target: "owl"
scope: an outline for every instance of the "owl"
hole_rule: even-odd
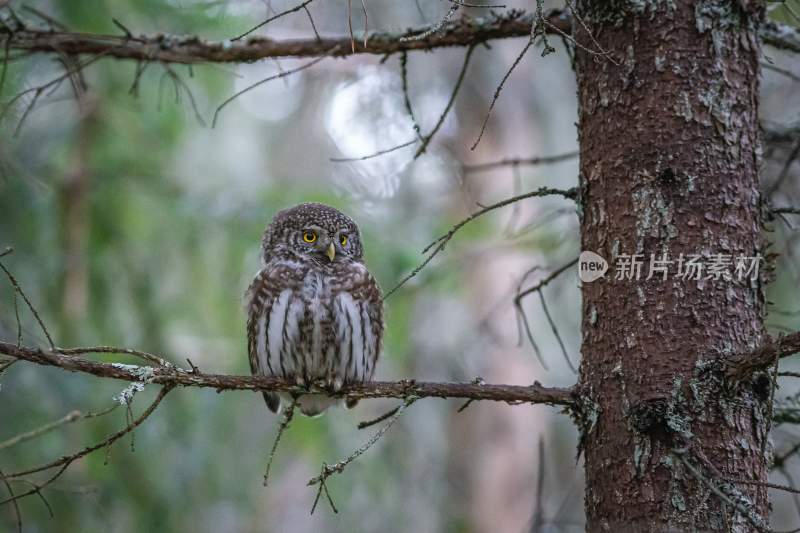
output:
[[[319,383],[337,392],[344,384],[371,381],[381,349],[384,328],[381,290],[363,263],[363,250],[358,227],[352,219],[332,207],[317,203],[305,203],[278,212],[268,226],[262,239],[263,267],[257,274],[246,293],[248,351],[252,374],[282,377],[303,386]],[[320,394],[310,394],[299,397],[298,408],[307,416],[319,415],[338,400]],[[277,412],[282,400],[289,400],[289,395],[264,392],[265,401],[271,411]],[[346,405],[352,408],[357,401],[348,398]]]

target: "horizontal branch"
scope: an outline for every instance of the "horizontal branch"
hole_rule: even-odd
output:
[[[25,29],[13,32],[7,45],[10,49],[31,52],[43,52],[67,55],[96,54],[123,59],[176,63],[227,62],[250,62],[265,58],[288,57],[345,56],[362,53],[383,55],[416,50],[429,50],[442,47],[472,46],[496,39],[530,36],[534,15],[518,10],[510,10],[504,13],[478,18],[464,17],[447,22],[439,31],[420,38],[409,38],[426,34],[429,27],[410,29],[403,33],[371,32],[365,40],[351,41],[351,36],[346,36],[277,40],[259,36],[237,41],[208,41],[195,36],[154,35],[150,36],[105,35],[58,31]],[[570,32],[571,18],[562,10],[554,10],[546,15],[548,31]],[[9,31],[0,28],[0,35]]]
[[[578,152],[569,152],[551,156],[542,156],[527,158],[508,158],[485,163],[466,165],[462,167],[465,173],[478,172],[482,172],[498,168],[505,167],[532,166],[554,164],[577,158],[579,154]]]
[[[795,332],[775,339],[769,337],[767,342],[760,347],[752,351],[726,357],[724,361],[725,371],[728,377],[737,380],[744,379],[757,371],[766,369],[775,363],[776,359],[800,353],[800,332]]]
[[[10,51],[54,53],[61,55],[100,54],[104,56],[148,62],[181,63],[187,64],[209,62],[251,62],[266,58],[288,57],[347,56],[355,54],[371,54],[384,55],[416,50],[430,50],[443,47],[472,46],[497,39],[520,37],[530,37],[535,14],[513,9],[502,13],[494,13],[486,17],[465,17],[447,21],[437,32],[430,32],[430,26],[410,29],[405,32],[371,32],[363,39],[354,40],[348,35],[343,36],[278,40],[258,36],[243,40],[209,41],[193,35],[181,36],[164,34],[148,35],[109,35],[50,30],[0,28],[0,35],[11,36],[5,44]],[[768,22],[761,27],[761,37],[767,45],[800,53],[800,30],[783,24]],[[572,20],[566,10],[553,10],[545,15],[547,23],[543,25],[546,31],[558,35],[568,35],[571,31]]]
[[[763,42],[773,47],[790,51],[800,53],[800,28],[769,21],[762,25],[760,32],[760,36]]]
[[[771,210],[771,214],[776,215],[787,214],[800,215],[800,207],[789,207],[785,207],[775,208]]]
[[[314,385],[307,389],[279,378],[259,376],[239,376],[212,374],[184,370],[173,366],[143,366],[98,362],[80,357],[35,348],[19,347],[10,343],[0,342],[0,354],[43,365],[57,367],[68,371],[85,373],[100,377],[135,382],[210,388],[220,391],[227,390],[242,390],[324,394],[335,397],[366,398],[393,398],[426,397],[500,401],[511,403],[541,403],[553,405],[571,406],[573,402],[573,390],[569,388],[547,388],[537,382],[529,386],[497,385],[470,383],[439,383],[404,380],[396,382],[375,382],[347,385],[337,393]]]

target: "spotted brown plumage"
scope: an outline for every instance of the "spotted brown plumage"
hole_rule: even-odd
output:
[[[383,328],[382,299],[380,289],[362,261],[363,251],[358,228],[354,221],[334,208],[319,203],[307,203],[280,211],[269,224],[262,239],[263,267],[255,277],[246,294],[248,350],[252,373],[281,377],[304,386],[319,382],[336,392],[344,383],[371,381],[382,346]],[[320,414],[337,400],[323,395],[301,395],[298,404],[300,411],[309,416]],[[274,413],[279,409],[282,395],[265,392],[264,399]],[[350,408],[356,401],[348,401]]]

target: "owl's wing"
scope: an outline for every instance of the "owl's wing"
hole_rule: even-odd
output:
[[[377,361],[382,351],[384,330],[383,301],[382,293],[375,279],[368,273],[360,291],[363,303],[368,320],[368,325],[371,335],[366,336],[371,340],[371,345],[368,351],[368,356],[366,374],[366,379],[369,380],[373,377]]]
[[[355,355],[355,365],[346,364],[346,373],[348,380],[357,381],[370,381],[374,375],[376,364],[382,349],[384,328],[383,311],[383,298],[379,287],[373,277],[365,269],[355,277],[354,282],[350,289],[352,297],[350,309],[354,311],[348,322],[360,326],[352,330],[351,338],[347,339],[349,343],[351,357]],[[347,398],[345,403],[348,408],[352,408],[358,403],[357,399]]]
[[[268,275],[266,270],[261,270],[256,276],[245,294],[245,299],[248,317],[247,328],[248,352],[251,371],[254,375],[268,375],[272,373],[266,368],[262,368],[258,350],[260,339],[260,325],[262,330],[264,324],[260,324],[269,314],[275,299],[269,283]],[[263,396],[268,407],[273,412],[277,412],[280,406],[280,398],[276,393],[262,392]]]

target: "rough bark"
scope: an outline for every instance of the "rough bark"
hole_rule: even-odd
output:
[[[585,405],[579,415],[585,455],[587,531],[751,531],[761,527],[769,509],[764,486],[725,484],[725,478],[767,481],[769,380],[762,373],[735,383],[716,370],[720,358],[739,352],[749,352],[762,341],[764,301],[760,281],[678,280],[673,264],[667,279],[617,280],[613,265],[622,254],[644,254],[643,278],[647,277],[650,253],[675,259],[681,254],[725,254],[753,256],[761,252],[760,228],[758,104],[759,46],[756,38],[761,7],[748,1],[628,1],[605,2],[581,1],[578,9],[586,26],[575,20],[572,31],[583,46],[597,50],[597,45],[612,53],[616,63],[583,49],[576,52],[580,110],[582,249],[600,253],[613,267],[602,280],[583,284],[583,336],[580,390]]]

